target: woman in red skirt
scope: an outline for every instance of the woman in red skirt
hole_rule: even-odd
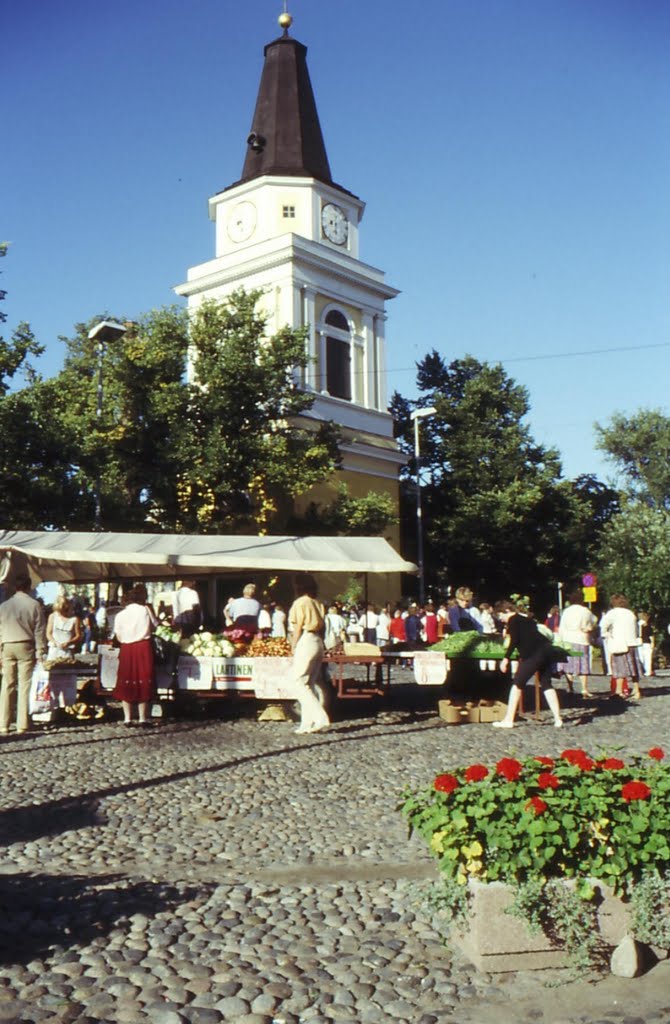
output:
[[[155,691],[154,656],[151,638],[155,624],[151,611],[145,604],[146,593],[141,585],[133,588],[127,596],[125,607],[116,617],[114,625],[114,634],[120,645],[117,681],[112,695],[122,703],[125,727],[132,725],[132,706],[137,705],[138,725],[148,726],[147,715],[149,706]]]

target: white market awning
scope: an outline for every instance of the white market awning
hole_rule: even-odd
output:
[[[0,582],[22,571],[28,571],[34,585],[40,582],[98,582],[132,578],[151,580],[181,579],[188,576],[221,575],[245,570],[326,573],[417,573],[417,565],[403,559],[385,539],[378,537],[311,537],[143,534],[0,531]]]

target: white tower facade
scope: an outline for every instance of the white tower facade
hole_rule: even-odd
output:
[[[189,269],[186,282],[175,289],[193,309],[206,299],[222,300],[237,288],[260,289],[270,334],[284,327],[306,328],[309,365],[300,384],[316,398],[308,417],[336,422],[343,432],[342,467],[335,480],[306,494],[296,507],[331,500],[339,478],[345,480],[353,497],[382,490],[398,501],[398,471],[405,461],[393,438],[393,421],[387,409],[385,352],[386,302],[399,293],[385,282],[384,272],[361,261],[359,256],[360,226],[366,204],[332,180],[306,64],[306,49],[285,31],[283,36],[268,45],[242,178],[209,200],[209,215],[215,226],[215,258]]]

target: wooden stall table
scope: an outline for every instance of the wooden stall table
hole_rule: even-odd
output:
[[[379,648],[374,645],[361,643],[362,644],[345,644],[342,650],[327,651],[323,663],[330,670],[332,682],[338,699],[362,699],[388,695],[390,691],[390,662],[386,661]],[[365,680],[346,675],[347,668],[356,665],[365,666]],[[374,665],[374,679],[371,678],[371,670]],[[384,671],[385,663],[387,671],[385,676]]]

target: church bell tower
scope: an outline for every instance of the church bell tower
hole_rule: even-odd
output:
[[[260,289],[270,334],[285,326],[307,329],[309,364],[301,385],[314,394],[314,403],[306,417],[337,422],[343,434],[342,468],[328,484],[309,492],[296,502],[298,512],[311,502],[330,503],[339,480],[346,481],[351,496],[363,496],[372,490],[389,493],[398,505],[398,468],[406,463],[393,438],[393,421],[388,411],[385,368],[385,303],[399,292],[385,282],[384,272],[360,260],[360,231],[365,205],[360,198],[333,180],[306,61],[307,48],[288,33],[293,19],[285,12],[279,19],[283,34],[265,47],[263,67],[241,177],[209,200],[209,215],[215,226],[215,258],[188,270],[187,281],[175,289],[193,308],[206,299],[222,300],[237,288]]]

